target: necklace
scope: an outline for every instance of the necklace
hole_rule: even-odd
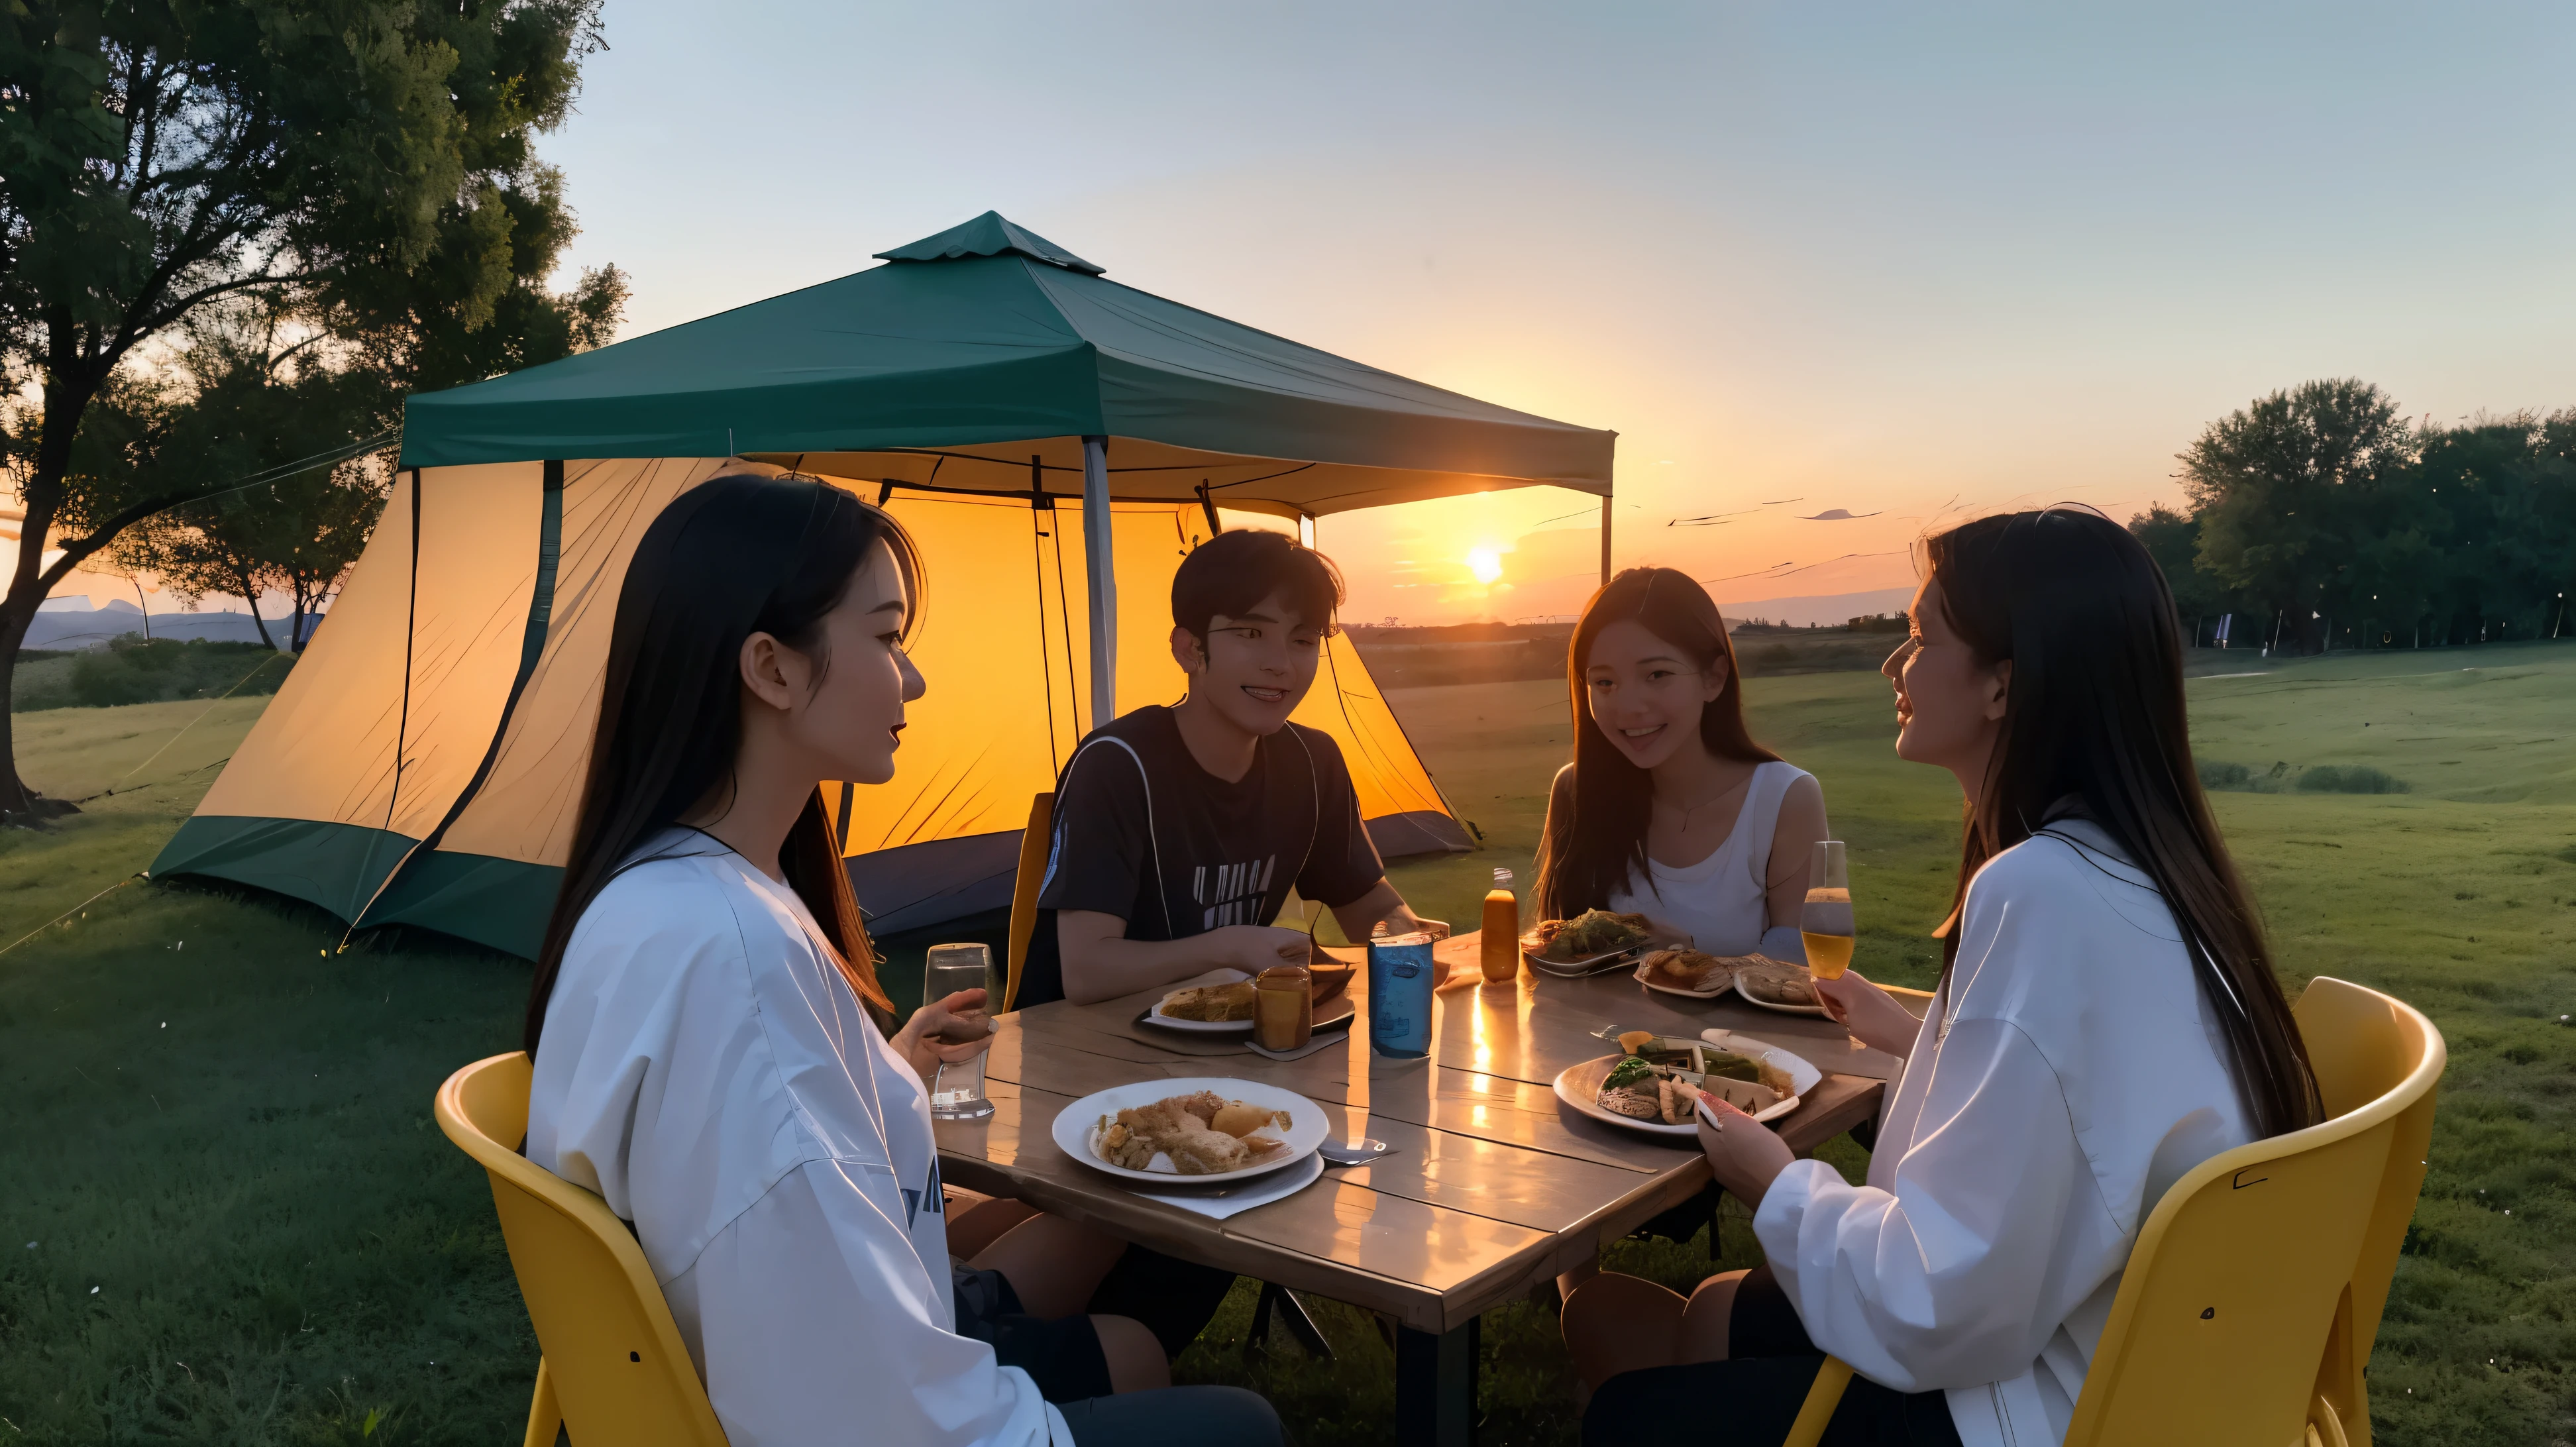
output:
[[[1692,817],[1696,812],[1727,800],[1742,790],[1750,778],[1749,774],[1747,779],[1728,787],[1719,793],[1697,804],[1684,806],[1671,801],[1659,799],[1654,801],[1668,809],[1677,809],[1682,817],[1682,832],[1690,832]]]

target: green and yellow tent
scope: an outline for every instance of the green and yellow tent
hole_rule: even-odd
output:
[[[568,847],[618,591],[631,551],[657,510],[688,487],[729,470],[818,475],[889,507],[923,544],[930,581],[915,657],[927,679],[892,784],[829,790],[859,896],[881,932],[921,927],[1007,904],[1021,823],[1091,721],[1184,692],[1165,642],[1172,570],[1232,509],[1298,520],[1387,503],[1542,483],[1609,496],[1613,435],[1516,412],[1367,367],[1107,280],[1099,268],[990,212],[850,276],[481,384],[408,399],[399,475],[382,521],[303,661],[153,869],[263,887],[320,905],[356,926],[407,922],[532,956]],[[1346,639],[1336,638],[1299,720],[1334,734],[1349,760],[1371,832],[1387,856],[1466,846],[1465,835]]]

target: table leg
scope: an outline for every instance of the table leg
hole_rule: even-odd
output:
[[[1442,1334],[1398,1327],[1396,1345],[1396,1439],[1410,1447],[1472,1447],[1475,1431],[1480,1343],[1479,1320],[1471,1318],[1465,1325]]]
[[[1335,1355],[1329,1342],[1302,1303],[1284,1287],[1265,1282],[1258,1297],[1245,1348],[1247,1358],[1267,1351],[1273,1314],[1311,1358],[1324,1361],[1335,1360]]]

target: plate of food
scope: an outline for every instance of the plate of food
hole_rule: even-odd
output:
[[[1614,967],[1652,940],[1652,926],[1645,915],[1592,909],[1570,920],[1543,920],[1520,938],[1523,952],[1533,969],[1562,976],[1587,975]]]
[[[1821,1072],[1803,1059],[1765,1043],[1730,1037],[1723,1043],[1637,1031],[1619,1036],[1622,1052],[1579,1063],[1560,1073],[1553,1086],[1560,1100],[1587,1116],[1638,1131],[1683,1141],[1694,1136],[1696,1099],[1702,1090],[1726,1100],[1761,1121],[1794,1111],[1803,1093],[1821,1079]]]
[[[1144,1013],[1143,1022],[1163,1028],[1194,1033],[1243,1034],[1252,1031],[1256,987],[1248,978],[1231,982],[1208,984],[1176,989],[1167,993]]]
[[[1740,997],[1759,1007],[1784,1013],[1823,1017],[1829,1015],[1818,999],[1812,977],[1805,966],[1765,959],[1760,965],[1739,968],[1735,973],[1734,988]]]
[[[1773,964],[1764,956],[1717,957],[1690,948],[1669,948],[1649,952],[1639,960],[1634,977],[1652,991],[1703,1000],[1716,998],[1732,991],[1737,972],[1747,966]]]
[[[1154,1079],[1095,1093],[1064,1107],[1053,1124],[1052,1139],[1068,1155],[1108,1174],[1164,1185],[1244,1178],[1273,1171],[1310,1156],[1326,1137],[1330,1125],[1322,1108],[1294,1092],[1266,1084],[1226,1078]]]

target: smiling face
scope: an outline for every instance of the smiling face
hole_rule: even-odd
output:
[[[1284,589],[1273,592],[1241,615],[1212,614],[1204,639],[1177,625],[1170,636],[1175,657],[1190,678],[1190,697],[1205,700],[1224,721],[1248,734],[1265,736],[1279,732],[1313,683],[1321,655],[1322,623],[1303,620]]]
[[[1708,670],[1634,619],[1621,619],[1604,626],[1595,637],[1585,661],[1585,697],[1592,718],[1617,749],[1638,767],[1650,770],[1701,739],[1701,714],[1722,694],[1727,680],[1725,660],[1720,659]]]
[[[880,541],[872,549],[840,602],[823,619],[819,644],[811,657],[755,633],[745,649],[745,684],[765,703],[779,710],[778,725],[784,742],[810,761],[820,778],[875,785],[893,778],[907,701],[923,696],[927,685],[900,645],[909,607],[901,571],[889,547]]]
[[[1895,751],[1905,760],[1951,769],[1974,799],[2004,718],[2011,663],[1984,663],[1957,633],[1942,606],[1939,579],[1926,579],[1909,610],[1910,636],[1888,658],[1880,671],[1894,683],[1896,708],[1901,727]]]

